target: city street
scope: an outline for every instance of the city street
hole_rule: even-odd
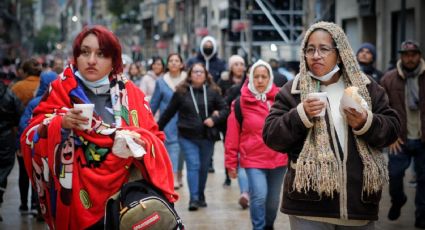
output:
[[[185,182],[183,187],[178,190],[181,196],[180,200],[176,203],[176,208],[184,223],[187,229],[191,230],[194,229],[213,230],[217,229],[250,229],[251,227],[248,210],[242,210],[238,204],[239,192],[237,181],[233,180],[231,186],[224,188],[222,185],[224,181],[223,154],[223,145],[221,141],[216,144],[216,149],[214,157],[215,173],[210,172],[206,192],[206,200],[209,206],[194,212],[187,211],[189,201],[188,198],[187,183]],[[3,217],[3,222],[0,222],[0,229],[17,229],[15,230],[23,229],[36,230],[47,229],[44,223],[37,222],[35,218],[28,216],[21,216],[18,210],[19,205],[18,176],[17,164],[15,164],[13,171],[9,178],[8,190],[4,197],[5,201],[1,207],[0,212]],[[406,190],[408,197],[408,201],[402,210],[401,217],[396,221],[390,222],[386,217],[390,205],[387,187],[383,193],[383,199],[381,203],[380,219],[376,224],[376,230],[405,230],[414,229],[414,207],[413,203],[414,197],[414,188],[408,186],[407,181],[411,178],[411,174],[409,170],[406,177]],[[289,221],[286,215],[279,212],[278,217],[274,225],[275,229],[289,229]]]

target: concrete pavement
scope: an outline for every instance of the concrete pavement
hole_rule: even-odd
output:
[[[208,207],[202,208],[195,212],[188,212],[188,205],[189,201],[187,184],[184,180],[184,187],[179,189],[180,199],[176,204],[176,209],[183,220],[187,230],[198,229],[207,230],[238,229],[251,229],[251,225],[249,215],[249,210],[242,210],[238,204],[239,190],[236,180],[232,180],[231,187],[223,187],[224,178],[223,155],[223,146],[222,142],[217,142],[214,157],[215,173],[210,173],[206,188],[206,199]],[[3,222],[0,222],[0,230],[18,229],[27,230],[42,230],[47,229],[46,225],[37,221],[31,216],[21,216],[18,210],[20,203],[19,199],[18,180],[18,167],[16,163],[15,166],[9,178],[8,188],[4,197],[5,201],[1,207],[0,212],[3,217]],[[408,171],[405,181],[406,183],[405,190],[408,196],[408,200],[402,211],[400,218],[396,221],[389,221],[386,216],[390,207],[388,188],[385,188],[379,214],[380,218],[376,223],[376,230],[407,230],[414,229],[414,195],[415,189],[406,185],[411,176]],[[275,224],[275,229],[290,229],[287,215],[283,214],[279,212]]]

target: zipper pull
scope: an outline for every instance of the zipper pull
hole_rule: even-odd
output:
[[[146,209],[146,206],[142,200],[139,201],[139,202],[143,209]]]

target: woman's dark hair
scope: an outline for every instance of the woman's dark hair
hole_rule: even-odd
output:
[[[337,54],[339,57],[339,51],[335,41],[330,32],[322,28],[317,28],[311,32],[309,36],[311,36],[311,34],[317,31],[321,31],[326,32],[331,36],[332,40],[332,46],[336,48]],[[306,43],[308,43],[308,39],[307,38]],[[304,44],[305,47],[308,44]]]
[[[163,67],[163,71],[165,71],[166,67],[164,62],[162,58],[159,56],[153,56],[151,60],[152,60],[152,62],[149,67],[150,69],[148,70],[152,70],[152,67],[154,64],[155,63],[158,61],[160,61]]]
[[[42,71],[42,66],[40,62],[35,58],[31,58],[23,62],[22,67],[23,72],[27,75],[30,76],[40,76],[40,75]]]
[[[201,63],[196,63],[192,65],[188,72],[186,79],[179,84],[176,88],[176,92],[182,93],[186,93],[188,89],[192,82],[191,75],[192,71],[195,66],[200,66],[203,68],[206,79],[205,81],[207,86],[208,86],[213,90],[220,94],[221,94],[221,90],[219,86],[214,82],[212,77],[207,70],[205,66]]]
[[[340,57],[339,50],[333,37],[332,38],[332,34],[327,30],[322,28],[318,28],[314,30],[310,33],[309,37],[310,35],[311,37],[311,34],[317,31],[322,31],[326,32],[331,36],[332,40],[332,46],[336,48],[335,50],[336,50],[337,57]],[[341,60],[341,62],[338,66],[342,69],[344,68],[344,66],[342,62]],[[306,41],[306,44],[303,45],[306,46],[308,42],[308,38]]]
[[[77,59],[81,53],[81,46],[82,42],[88,35],[92,34],[96,36],[98,40],[100,48],[105,57],[112,57],[112,74],[118,74],[123,72],[122,49],[119,41],[117,37],[110,31],[105,27],[98,25],[93,26],[88,26],[84,27],[82,31],[78,34],[74,41],[73,46],[73,59],[72,61],[74,65],[77,63]]]
[[[170,53],[167,58],[167,62],[166,65],[167,65],[165,69],[165,72],[168,72],[169,71],[168,66],[169,61],[172,56],[177,56],[180,60],[183,65],[180,70],[181,71],[182,71],[186,68],[184,68],[184,64],[183,59],[180,54],[176,53]]]

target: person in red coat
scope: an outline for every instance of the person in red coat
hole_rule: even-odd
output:
[[[21,137],[21,147],[26,169],[38,194],[41,211],[50,229],[103,229],[106,200],[118,191],[128,181],[131,169],[140,172],[143,178],[159,189],[170,202],[175,202],[179,197],[174,191],[171,163],[163,143],[165,136],[158,128],[144,95],[139,88],[122,74],[123,68],[121,57],[121,47],[115,35],[103,26],[91,26],[83,29],[76,37],[73,46],[73,61],[52,84],[41,100],[40,104],[33,110],[33,117]],[[73,107],[77,104],[94,104],[93,118],[90,124],[88,118],[81,114],[82,110]],[[88,130],[81,125],[89,125]]]
[[[250,209],[251,221],[254,229],[272,229],[277,213],[284,174],[286,170],[287,160],[287,155],[273,150],[265,145],[262,136],[262,131],[265,121],[275,97],[279,89],[273,83],[273,74],[269,64],[259,59],[251,68],[248,82],[244,84],[241,90],[240,105],[243,119],[241,126],[235,115],[234,103],[232,104],[231,111],[227,123],[227,129],[225,141],[225,166],[228,171],[231,178],[237,178],[238,163],[241,168],[245,168],[249,183]]]

